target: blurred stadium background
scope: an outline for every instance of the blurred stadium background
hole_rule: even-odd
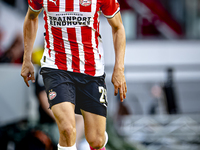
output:
[[[114,54],[112,40],[111,30],[105,18],[101,16],[101,22],[100,29],[103,39],[105,54],[107,91],[109,104],[107,129],[109,135],[108,150],[200,150],[200,0],[118,0],[121,6],[121,13],[126,32],[127,42],[125,61],[125,73],[128,88],[127,99],[121,104],[118,96],[114,97],[114,91],[111,82],[111,78],[114,61]],[[0,150],[15,150],[18,144],[37,123],[38,117],[38,102],[34,92],[34,84],[29,88],[26,87],[20,75],[23,52],[23,47],[22,32],[24,19],[28,5],[26,0],[1,0],[0,5],[0,84]],[[39,26],[36,41],[34,47],[33,61],[37,69],[43,48],[43,19],[41,14],[39,18]]]

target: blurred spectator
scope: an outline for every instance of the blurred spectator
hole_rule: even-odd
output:
[[[23,42],[22,35],[18,33],[15,38],[12,44],[0,57],[0,63],[22,63],[23,57]]]
[[[177,100],[176,97],[175,90],[173,75],[173,70],[172,68],[168,68],[167,71],[167,78],[165,83],[163,87],[164,93],[165,91],[167,106],[167,110],[169,114],[177,114],[178,112]]]
[[[133,91],[129,94],[132,96],[127,97],[123,103],[120,102],[120,98],[119,93],[116,97],[116,101],[117,105],[116,108],[117,112],[116,110],[116,116],[115,114],[112,118],[114,123],[115,123],[116,127],[121,126],[122,122],[123,124],[122,119],[124,117],[133,115],[142,115],[143,113],[141,105],[138,98],[137,97],[133,92]]]
[[[53,150],[52,142],[51,141],[49,137],[43,132],[39,130],[34,130],[36,131],[32,131],[27,134],[25,138],[22,139],[16,147],[15,150],[20,150],[24,149],[29,150]]]
[[[166,111],[166,106],[165,97],[163,92],[162,87],[157,84],[153,85],[151,88],[151,92],[152,98],[149,100],[147,109],[147,113],[152,115],[157,114],[164,114],[168,113]]]
[[[142,108],[136,95],[132,92],[131,95],[131,97],[130,97],[123,102],[122,104],[120,101],[119,96],[117,96],[117,101],[119,106],[118,107],[118,114],[117,112],[118,117],[126,115],[140,115],[144,112],[142,112]]]

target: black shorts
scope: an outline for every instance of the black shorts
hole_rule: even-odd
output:
[[[88,112],[89,112],[100,115],[106,117],[107,113],[107,96],[105,80],[105,73],[104,75],[99,77],[95,77],[80,73],[76,73],[57,69],[46,68],[42,68],[41,71],[48,99],[49,105],[50,103],[50,108],[54,105],[64,102],[70,102],[74,104],[75,104],[75,113],[77,114],[81,114],[80,108],[81,109]]]

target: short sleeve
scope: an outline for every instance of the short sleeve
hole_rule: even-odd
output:
[[[104,0],[103,4],[102,5],[101,9],[103,13],[106,18],[111,18],[115,16],[115,14],[116,14],[120,11],[120,7],[118,1],[116,0]]]
[[[28,2],[30,9],[36,12],[40,11],[42,8],[42,2],[39,0],[28,0]]]

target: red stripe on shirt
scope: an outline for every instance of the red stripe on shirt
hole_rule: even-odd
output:
[[[48,10],[50,12],[59,12],[59,5],[60,1],[58,0],[51,0],[53,1],[47,0]]]
[[[49,51],[48,52],[50,57],[51,57],[51,53],[49,52],[51,52],[50,48],[49,37],[48,25],[47,20],[47,15],[46,11],[44,11],[44,15],[45,25],[44,26],[46,31],[45,35],[46,33],[45,38],[45,40],[47,44],[46,47]]]
[[[74,72],[79,72],[80,74],[80,66],[79,62],[80,62],[79,56],[79,52],[78,45],[77,41],[75,28],[67,28],[68,37],[69,43],[70,41],[70,45],[72,56],[72,67]]]
[[[96,11],[94,17],[94,22],[93,26],[96,31],[95,32],[95,40],[97,51],[98,49],[98,47],[99,43],[98,38],[100,34],[99,33],[99,26],[98,17],[99,17],[98,13],[97,13],[99,8],[97,7],[96,6]],[[101,55],[99,54],[100,59],[101,57]],[[98,50],[98,52],[99,52],[99,51]]]
[[[55,65],[57,65],[58,69],[65,70],[67,70],[66,55],[65,51],[64,42],[62,39],[62,32],[61,28],[58,28],[52,27],[52,34],[54,39],[53,46],[54,44],[55,58]]]
[[[85,73],[90,75],[93,76],[95,75],[95,67],[94,54],[92,44],[92,32],[91,28],[84,26],[82,27],[81,28],[82,33],[81,31],[82,38],[83,48],[83,49],[85,53]]]
[[[74,0],[66,0],[66,6],[65,10],[71,12],[75,9],[73,8],[74,6]]]

